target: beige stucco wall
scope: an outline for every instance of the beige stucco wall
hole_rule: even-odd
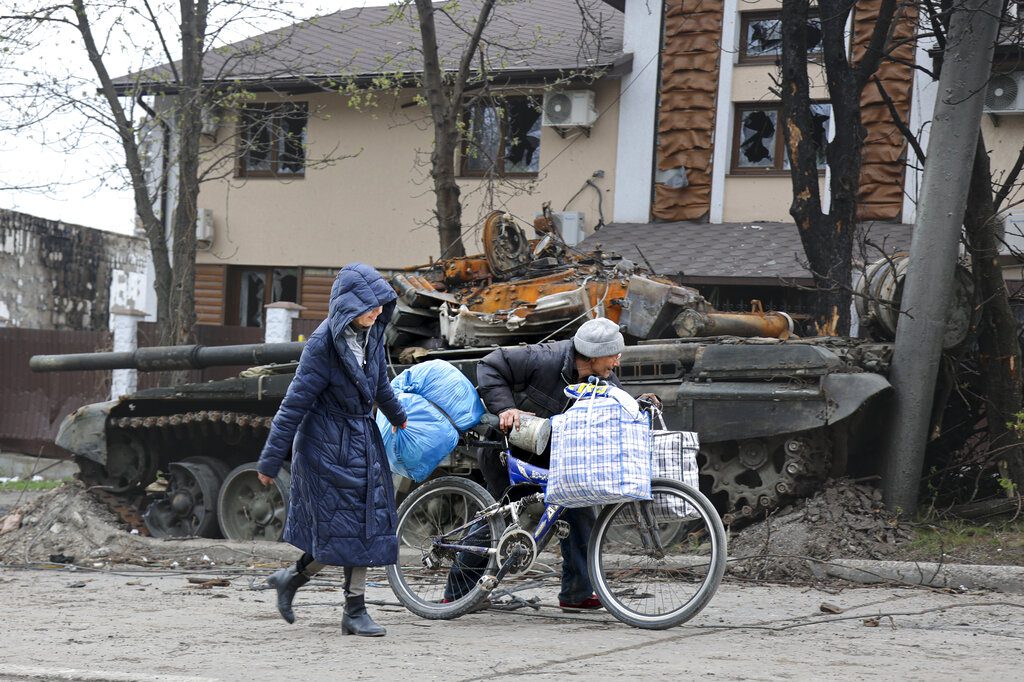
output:
[[[428,164],[433,134],[424,108],[404,105],[413,102],[413,90],[384,98],[375,107],[359,109],[347,106],[344,97],[329,94],[297,95],[290,99],[309,102],[307,167],[304,179],[283,180],[271,178],[236,178],[228,171],[225,178],[202,185],[199,207],[213,209],[215,237],[210,250],[198,253],[199,263],[332,267],[356,260],[386,268],[419,264],[440,256],[437,231],[428,225],[433,204]],[[604,177],[594,180],[602,192],[604,218],[612,218],[619,81],[607,81],[589,86],[596,92],[596,108],[600,115],[587,137],[575,132],[562,139],[553,128],[542,128],[540,173],[535,182],[494,183],[462,178],[464,232],[470,253],[480,248],[475,240],[482,217],[492,209],[506,210],[530,223],[544,200],[559,212],[595,171],[604,171]],[[566,210],[584,212],[587,231],[592,231],[598,219],[598,194],[588,186]]]
[[[792,185],[789,175],[731,175],[732,149],[734,142],[734,129],[716,135],[719,140],[724,140],[729,147],[724,193],[723,218],[724,222],[793,221],[788,211],[792,200]],[[742,64],[735,55],[731,83],[730,100],[734,105],[738,103],[779,103],[779,98],[771,91],[778,90],[779,69],[773,64]],[[809,69],[811,80],[811,98],[824,101],[828,100],[823,67],[814,65]],[[752,11],[779,10],[782,4],[777,0],[752,0],[741,4],[741,14]],[[740,30],[742,22],[737,18],[736,31]],[[735,127],[735,112],[730,119]]]

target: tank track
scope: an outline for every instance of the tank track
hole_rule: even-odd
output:
[[[227,411],[199,411],[157,416],[112,418],[109,425],[124,429],[166,429],[188,431],[190,427],[195,426],[200,428],[209,427],[237,426],[238,428],[269,429],[273,417]]]
[[[228,445],[246,435],[246,431],[252,429],[251,433],[269,430],[272,417],[238,412],[213,410],[188,412],[156,416],[111,418],[108,424],[111,428],[142,435],[144,444],[154,437],[174,435],[184,437],[200,435],[222,437]],[[144,536],[150,535],[143,516],[147,496],[141,491],[153,481],[140,481],[136,490],[123,492],[112,492],[104,479],[104,469],[90,461],[80,461],[79,479],[83,481],[90,493],[131,529]],[[156,471],[156,461],[145,463],[145,469]]]
[[[132,530],[137,531],[139,535],[149,536],[149,532],[139,511],[144,499],[143,495],[118,494],[108,491],[99,473],[100,467],[91,461],[78,459],[79,469],[78,479],[83,483],[90,494]]]
[[[831,467],[831,441],[825,428],[781,437],[702,445],[701,454],[704,460],[700,469],[701,474],[712,478],[712,495],[725,495],[728,500],[727,509],[722,519],[727,525],[743,519],[752,519],[776,508],[793,498],[812,494],[826,477]]]

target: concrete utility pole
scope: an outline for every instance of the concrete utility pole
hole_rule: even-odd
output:
[[[886,508],[908,515],[915,513],[940,357],[972,167],[979,131],[984,97],[1003,5],[1002,0],[961,0],[952,14],[939,83],[939,92],[932,123],[918,211],[914,229],[889,380],[896,391],[896,405],[886,447],[882,481]]]

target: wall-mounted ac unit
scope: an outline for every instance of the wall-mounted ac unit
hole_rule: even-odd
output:
[[[595,95],[593,91],[584,90],[574,91],[553,91],[544,93],[542,113],[542,125],[550,127],[589,127],[597,120],[597,113],[595,107]]]
[[[220,125],[222,114],[222,110],[218,107],[203,107],[201,111],[201,135],[206,136],[211,138],[215,138]]]
[[[1024,113],[1024,71],[1017,71],[1012,73],[995,74],[991,76],[986,88],[984,107],[985,113],[1001,114]]]
[[[212,245],[214,234],[213,212],[211,208],[198,209],[196,224],[196,243],[197,249],[209,249]]]
[[[1002,217],[1004,226],[1002,239],[998,243],[998,255],[1012,256],[1019,260],[1024,260],[1024,212],[1012,211]]]
[[[557,233],[564,243],[570,246],[574,246],[580,243],[585,237],[583,230],[584,226],[584,213],[580,212],[551,212],[551,218]],[[540,217],[544,213],[536,213],[534,217]]]

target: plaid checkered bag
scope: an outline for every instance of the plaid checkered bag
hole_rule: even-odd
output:
[[[697,432],[673,431],[667,429],[662,414],[658,410],[657,415],[662,429],[652,431],[652,456],[654,477],[671,479],[683,482],[694,488],[698,488],[698,474],[696,458],[699,448],[699,440]],[[688,504],[676,498],[662,499],[655,498],[655,512],[658,517],[670,517],[681,518],[691,514]]]
[[[566,394],[578,399],[566,412],[552,417],[551,464],[545,498],[547,502],[568,507],[583,507],[629,501],[651,499],[651,443],[649,422],[644,414],[627,408],[606,385],[581,384],[567,387]]]

